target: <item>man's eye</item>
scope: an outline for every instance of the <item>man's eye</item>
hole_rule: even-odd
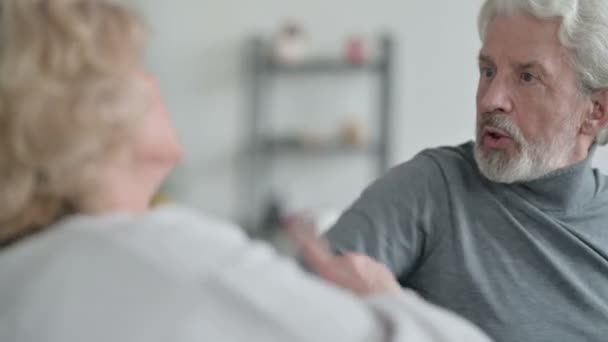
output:
[[[485,78],[490,78],[494,76],[494,70],[492,68],[484,67],[485,68],[481,68],[481,72],[482,76],[487,77]]]
[[[520,78],[522,81],[529,83],[532,82],[536,80],[536,77],[530,73],[526,72],[522,72],[524,73],[521,73]]]

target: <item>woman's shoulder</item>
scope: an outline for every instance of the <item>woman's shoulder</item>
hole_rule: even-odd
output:
[[[26,273],[29,266],[38,268],[44,267],[74,272],[79,267],[86,271],[92,262],[101,263],[105,262],[140,263],[152,264],[159,270],[186,277],[195,275],[200,277],[202,273],[211,271],[221,258],[249,243],[244,233],[236,226],[227,222],[205,216],[196,211],[185,208],[171,206],[154,210],[139,217],[120,213],[100,216],[73,216],[65,219],[42,232],[0,252],[0,273],[18,270]],[[125,260],[115,260],[119,257]]]
[[[0,252],[0,305],[2,312],[22,324],[28,321],[47,322],[54,332],[71,333],[78,326],[88,333],[106,327],[98,336],[108,336],[123,329],[122,334],[161,330],[177,326],[197,307],[192,301],[200,301],[209,296],[199,288],[226,266],[225,257],[237,252],[240,246],[250,243],[239,229],[228,223],[201,215],[194,211],[178,208],[163,208],[138,217],[122,214],[116,214],[93,217],[87,216],[75,216],[67,218],[42,232]],[[11,322],[0,321],[0,340],[19,340],[3,334],[14,330],[2,326]],[[37,335],[25,341],[44,340],[60,341]],[[38,334],[35,330],[19,333]],[[51,307],[53,315],[46,315]],[[140,323],[147,326],[136,326]]]
[[[216,229],[204,226],[211,223],[203,219],[197,224],[179,213],[155,212],[139,217],[119,214],[94,217],[76,216],[65,219],[41,233],[0,252],[0,308],[13,322],[0,322],[0,340],[29,341],[72,341],[74,336],[97,336],[98,340],[160,341],[192,313],[195,306],[191,303],[197,292],[196,283],[190,280],[194,275],[189,273],[170,249],[177,250],[178,241],[169,239],[169,234],[161,234],[163,230],[174,229],[176,235],[180,235],[178,227],[168,223],[189,223],[194,227],[200,227],[200,231],[212,231]],[[26,329],[28,322],[42,322],[36,329]],[[146,243],[162,240],[166,242],[146,247]],[[3,328],[3,324],[12,324]]]

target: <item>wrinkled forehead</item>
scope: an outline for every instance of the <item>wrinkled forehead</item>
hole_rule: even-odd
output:
[[[572,52],[560,42],[559,33],[561,22],[560,18],[540,19],[524,13],[518,12],[511,14],[502,14],[495,17],[491,20],[487,28],[487,32],[479,55],[490,57],[495,63],[524,64],[534,61],[542,64],[549,70],[553,69],[557,73],[559,69],[565,67]]]
[[[541,19],[522,12],[517,12],[512,14],[503,14],[495,16],[489,23],[487,29],[485,37],[482,43],[483,47],[494,47],[497,45],[510,49],[517,49],[533,51],[538,50],[561,50],[565,49],[560,40],[559,35],[561,24],[561,19],[557,18]]]

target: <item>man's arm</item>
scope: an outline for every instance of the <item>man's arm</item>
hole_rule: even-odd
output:
[[[398,278],[407,278],[435,240],[437,234],[436,230],[449,224],[449,206],[447,200],[445,179],[438,165],[433,159],[423,152],[407,162],[391,170],[387,175],[373,183],[340,218],[337,223],[326,235],[333,250],[342,253],[359,253],[367,255],[387,266]]]

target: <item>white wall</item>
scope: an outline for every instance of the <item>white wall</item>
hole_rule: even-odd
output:
[[[353,32],[391,32],[396,36],[398,45],[395,102],[397,116],[394,128],[394,163],[406,160],[423,148],[445,144],[456,144],[471,138],[474,124],[474,96],[477,76],[476,60],[479,44],[476,29],[477,11],[482,1],[424,0],[360,0],[301,0],[295,1],[261,0],[250,2],[227,0],[139,0],[139,5],[152,27],[148,66],[158,77],[186,149],[187,158],[167,184],[166,189],[173,198],[221,216],[233,216],[237,190],[235,184],[236,154],[242,143],[246,95],[243,82],[243,46],[245,39],[255,33],[273,33],[286,18],[297,18],[320,45],[340,44],[342,38]],[[335,159],[332,172],[327,169],[307,170],[308,182],[296,172],[307,166],[306,161],[284,168],[282,179],[298,197],[326,201],[328,205],[344,205],[354,198],[371,176],[360,172],[362,161]],[[300,113],[316,114],[343,113],[365,104],[360,103],[366,90],[362,81],[336,81],[332,88],[315,90],[329,107],[323,109],[313,100],[300,99]],[[280,83],[279,90],[297,97],[299,88]],[[608,165],[608,154],[599,155],[599,164]],[[314,91],[316,86],[308,85],[307,91]],[[277,100],[277,108],[281,108],[281,100]],[[349,171],[344,173],[346,163]]]

